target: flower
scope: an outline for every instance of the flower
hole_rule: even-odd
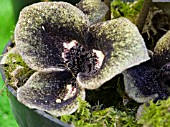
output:
[[[125,18],[121,18],[103,22],[99,22],[107,11],[106,5],[105,5],[99,0],[82,0],[76,7],[66,2],[40,2],[26,7],[21,11],[19,19],[15,29],[15,34],[14,36],[17,49],[23,59],[30,68],[36,71],[22,87],[18,88],[17,93],[17,99],[30,108],[36,108],[47,112],[55,116],[59,116],[73,113],[78,107],[78,103],[77,96],[85,100],[85,89],[97,89],[104,83],[123,71],[142,62],[147,61],[149,58],[145,44],[135,25]],[[97,9],[97,13],[93,10]],[[90,6],[86,3],[91,3]]]
[[[149,51],[151,52],[151,59],[148,61],[132,68],[128,69],[127,70],[123,72],[124,78],[125,90],[126,92],[129,96],[130,97],[139,103],[143,103],[152,100],[156,101],[162,99],[166,99],[169,97],[170,93],[169,87],[170,73],[170,63],[169,65],[170,59],[170,48],[169,50],[170,44],[170,31],[168,31],[165,35],[160,38],[155,47],[153,52]]]

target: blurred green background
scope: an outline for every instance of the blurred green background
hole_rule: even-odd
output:
[[[14,28],[15,24],[13,10],[12,5],[12,1],[10,0],[1,0],[0,5],[0,53],[2,52],[4,47],[8,41],[9,41],[12,36],[12,35]],[[18,127],[18,126],[12,114],[9,103],[6,92],[4,89],[3,92],[0,93],[0,127]],[[2,90],[2,88],[4,85],[3,81],[0,75],[0,90]]]
[[[12,5],[12,1],[10,0],[1,0],[0,7],[0,53],[2,52],[4,47],[8,41],[9,41],[12,36],[12,35],[14,28],[15,24],[13,10]],[[12,114],[9,103],[5,89],[0,94],[0,127],[18,127],[18,126]],[[2,90],[2,88],[4,85],[3,81],[0,75],[0,90]]]
[[[17,20],[18,14],[19,16],[19,11],[24,7],[22,6],[26,5],[30,4],[34,2],[38,2],[40,0],[1,0],[0,7],[0,56],[4,48],[8,41],[12,38],[14,29],[15,28],[15,24]],[[5,89],[3,89],[4,87],[4,83],[1,76],[0,77],[0,127],[18,127],[18,126],[13,116],[10,108],[9,101],[7,95],[7,93]]]

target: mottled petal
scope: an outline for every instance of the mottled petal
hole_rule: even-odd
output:
[[[37,72],[32,75],[28,80],[24,86],[20,87],[17,91],[17,99],[21,102],[27,106],[32,109],[37,109],[45,111],[55,116],[59,116],[74,113],[77,109],[79,104],[77,98],[79,97],[84,100],[85,98],[85,93],[84,89],[80,89],[76,83],[74,78],[73,78],[71,73],[68,71],[59,71],[52,69],[54,71],[41,72]]]
[[[63,63],[62,53],[64,50],[64,46],[62,46],[66,43],[70,43],[73,40],[83,43],[84,38],[84,34],[85,35],[89,25],[89,21],[86,15],[80,10],[74,6],[68,3],[62,2],[40,2],[26,7],[21,11],[18,23],[17,24],[15,30],[15,42],[20,54],[28,65],[31,68],[35,70],[41,70],[44,68],[48,68],[56,66]]]
[[[102,17],[103,19],[108,10],[108,8],[103,1],[102,3],[101,0],[81,0],[77,5],[77,7],[81,10],[87,15],[89,19],[91,24],[97,23],[98,22],[102,20]]]
[[[136,66],[132,68],[128,69],[127,70],[123,72],[124,78],[125,90],[128,96],[133,99],[139,103],[142,103],[147,102],[151,100],[158,99],[163,99],[167,94],[167,88],[164,83],[161,77],[161,75],[160,71],[152,67],[147,64],[143,64]]]
[[[153,67],[154,66],[158,68],[160,68],[167,63],[170,62],[170,31],[168,31],[165,35],[160,38],[156,45],[154,49],[153,63]]]
[[[111,79],[115,76],[128,68],[132,67],[141,63],[148,60],[149,58],[145,44],[143,39],[138,30],[136,26],[129,21],[128,19],[124,18],[118,18],[120,19],[116,19],[101,23],[97,23],[97,24],[91,26],[90,29],[88,43],[89,48],[91,48],[99,50],[103,52],[105,56],[101,67],[98,72],[94,75],[88,75],[84,73],[79,73],[77,80],[82,87],[89,89],[94,89],[100,87],[102,84]]]
[[[164,83],[169,87],[170,85],[169,86],[170,80],[170,62],[167,63],[163,66],[162,66],[160,70],[161,72],[161,78]],[[169,91],[170,93],[170,90],[168,87]]]

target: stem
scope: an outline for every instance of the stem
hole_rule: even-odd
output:
[[[107,6],[109,9],[105,16],[105,20],[110,20],[111,18],[111,4],[110,0],[104,0],[104,2]]]
[[[141,13],[139,15],[136,25],[138,28],[140,33],[142,33],[143,27],[144,27],[145,21],[147,17],[147,15],[151,6],[152,6],[152,0],[144,0],[143,7],[142,6]]]

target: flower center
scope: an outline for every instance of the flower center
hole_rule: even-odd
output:
[[[63,44],[64,50],[62,53],[62,57],[64,61],[64,62],[67,66],[73,73],[75,75],[76,75],[80,72],[92,74],[96,73],[100,68],[102,64],[104,57],[103,53],[101,51],[95,50],[87,50],[81,45],[77,42],[77,41],[73,40],[72,41],[68,43],[64,42]]]

